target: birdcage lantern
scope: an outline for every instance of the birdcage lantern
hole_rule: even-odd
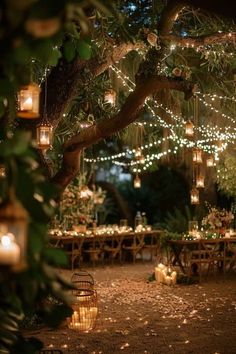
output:
[[[37,127],[37,146],[39,149],[46,150],[51,148],[52,147],[53,139],[53,126],[47,121],[42,121]]]
[[[94,289],[77,289],[73,296],[73,301],[71,305],[73,312],[72,316],[68,320],[68,327],[71,329],[76,330],[80,332],[88,332],[92,330],[95,326],[98,312],[97,293]]]
[[[10,267],[14,270],[22,270],[26,265],[26,256],[27,236],[28,214],[27,212],[19,201],[12,197],[7,199],[0,204],[0,265]]]
[[[197,188],[193,187],[191,191],[190,197],[191,201],[192,206],[193,205],[195,205],[199,204],[199,192]]]
[[[86,271],[87,270],[80,269],[73,273],[72,278],[71,276],[71,281],[73,285],[76,289],[75,291],[76,293],[77,289],[93,289],[94,287],[94,280],[91,274]]]
[[[188,120],[185,125],[185,133],[186,137],[193,137],[194,135],[194,124],[189,120]]]
[[[208,158],[207,156],[206,162],[206,166],[209,167],[213,167],[214,165],[214,158],[211,154]]]
[[[139,189],[137,188],[141,188],[141,180],[139,176],[137,175],[139,174],[137,174],[134,179],[134,188]]]
[[[196,178],[196,188],[204,188],[205,184],[204,181],[205,183],[205,179],[203,175],[201,174],[199,174]]]
[[[115,106],[116,102],[116,91],[113,89],[108,89],[110,90],[106,90],[104,94],[104,101],[105,103],[109,103],[110,105]]]
[[[197,148],[195,149],[193,149],[193,162],[197,164],[201,164],[202,162],[203,157],[203,153],[201,149]]]
[[[30,83],[30,84],[22,86],[19,91],[18,94],[18,107],[17,116],[21,118],[32,119],[38,118],[39,114],[39,108],[40,92],[41,90],[39,86],[35,83]]]

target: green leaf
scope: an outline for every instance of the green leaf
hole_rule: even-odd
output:
[[[62,55],[60,51],[61,50],[55,49],[54,49],[51,54],[48,60],[48,63],[46,63],[50,66],[55,66],[59,63],[58,62]]]
[[[65,266],[69,265],[68,264],[68,259],[66,254],[63,250],[54,248],[48,248],[44,250],[43,253],[46,259],[50,262],[56,265]]]
[[[91,55],[91,46],[88,44],[83,40],[80,40],[78,41],[77,50],[81,58],[86,60],[90,59]]]
[[[10,96],[14,95],[14,89],[10,81],[6,79],[0,79],[0,96],[3,97],[12,97]]]
[[[69,62],[73,60],[76,54],[75,46],[73,42],[71,41],[66,41],[63,47],[63,53],[67,61]]]

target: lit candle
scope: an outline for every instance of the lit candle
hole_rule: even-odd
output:
[[[171,273],[172,283],[175,284],[176,284],[177,278],[177,273],[178,272],[174,271]]]
[[[11,234],[6,234],[1,237],[0,246],[0,264],[7,265],[14,265],[18,263],[20,259],[20,248],[14,241],[14,236]]]
[[[165,284],[167,285],[171,285],[172,281],[172,278],[171,277],[167,275],[165,278]]]
[[[40,136],[40,144],[43,145],[49,145],[49,134],[45,132],[42,132]]]
[[[21,110],[25,110],[26,111],[32,110],[33,106],[33,104],[32,97],[29,97],[22,102]]]

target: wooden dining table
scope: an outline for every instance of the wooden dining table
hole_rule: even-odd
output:
[[[185,274],[188,273],[188,265],[186,261],[187,255],[195,252],[195,255],[205,251],[206,255],[208,250],[208,258],[212,257],[212,259],[208,259],[210,263],[210,261],[221,262],[224,274],[228,263],[236,263],[236,236],[233,237],[227,237],[210,239],[206,239],[202,238],[191,240],[180,239],[176,240],[169,240],[168,242],[170,246],[171,252],[171,261],[174,266],[176,265],[180,267],[181,271]]]
[[[146,231],[136,232],[132,231],[119,233],[115,232],[114,233],[92,234],[82,234],[71,231],[72,232],[64,231],[66,232],[61,231],[49,233],[49,238],[50,244],[54,247],[64,248],[67,253],[70,256],[73,268],[76,258],[82,259],[82,255],[90,254],[93,261],[95,259],[91,256],[104,252],[113,252],[114,256],[119,255],[121,260],[121,253],[128,249],[135,244],[138,252],[144,248],[149,249],[153,252],[153,250],[157,252],[159,249],[159,240],[162,230],[144,230]]]

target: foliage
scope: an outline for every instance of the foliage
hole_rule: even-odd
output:
[[[176,208],[175,209],[173,213],[168,212],[166,217],[164,221],[165,227],[168,231],[172,232],[181,233],[186,232],[188,229],[188,222],[193,219],[192,213],[189,207],[185,205],[185,209],[184,212]]]
[[[235,156],[231,153],[227,152],[229,153],[225,153],[224,158],[222,158],[217,168],[217,181],[218,185],[217,186],[219,190],[229,197],[236,197],[236,181],[235,177],[236,169],[236,160]]]
[[[10,273],[7,269],[2,271],[0,279],[1,284],[0,291],[1,318],[0,331],[0,352],[8,352],[14,343],[19,352],[30,353],[34,353],[34,348],[39,346],[38,341],[25,341],[23,337],[19,336],[19,330],[21,323],[25,316],[32,316],[36,311],[40,309],[40,315],[48,325],[56,325],[71,312],[70,307],[59,304],[56,306],[44,301],[48,296],[52,295],[61,301],[68,301],[66,290],[70,288],[69,284],[61,277],[53,266],[58,265],[65,266],[67,261],[63,252],[59,250],[50,248],[48,244],[47,231],[47,224],[54,213],[58,192],[56,188],[45,180],[36,158],[37,156],[36,152],[32,147],[30,133],[18,132],[11,137],[0,143],[0,159],[6,169],[6,178],[2,178],[0,182],[1,186],[1,198],[6,198],[8,194],[9,188],[12,184],[16,192],[16,196],[22,203],[30,215],[30,221],[28,229],[27,262],[28,268],[18,273]],[[57,320],[55,316],[59,308],[61,312],[61,318]],[[51,322],[51,317],[55,319],[54,323]],[[16,293],[14,289],[18,289]]]

